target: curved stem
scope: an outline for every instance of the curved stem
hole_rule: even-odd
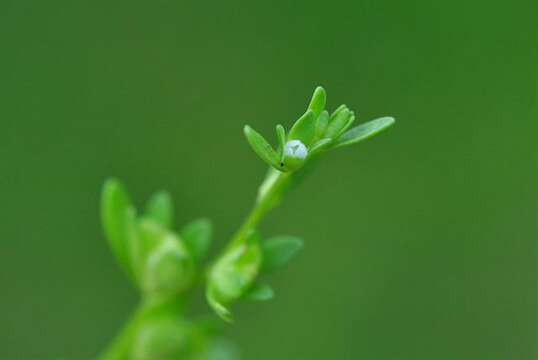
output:
[[[265,180],[260,187],[255,205],[239,229],[232,238],[228,246],[229,247],[233,247],[246,241],[247,235],[256,228],[262,219],[273,207],[277,205],[284,192],[291,182],[293,174],[280,172],[271,169]]]

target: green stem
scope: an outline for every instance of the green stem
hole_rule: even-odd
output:
[[[137,333],[140,326],[149,318],[155,318],[161,316],[170,316],[177,317],[183,311],[183,304],[181,300],[177,298],[154,298],[143,299],[134,312],[131,317],[116,337],[101,354],[98,358],[100,360],[129,360],[132,342]]]
[[[271,169],[265,180],[260,187],[257,199],[255,204],[251,211],[239,229],[232,238],[228,247],[233,247],[246,241],[247,236],[253,229],[254,231],[262,219],[273,207],[277,205],[286,189],[290,184],[292,180],[292,173],[285,173],[274,170]]]

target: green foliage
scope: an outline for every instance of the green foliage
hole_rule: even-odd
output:
[[[146,235],[153,236],[156,246],[145,254],[147,259],[142,270],[143,277],[141,281],[141,288],[148,294],[170,296],[180,293],[188,288],[194,280],[195,271],[194,260],[184,243],[174,234],[162,228],[158,228],[157,223],[153,223],[149,221],[144,223],[141,229]]]
[[[278,155],[268,142],[267,142],[263,136],[251,128],[247,125],[244,129],[245,135],[251,146],[256,153],[261,158],[267,163],[276,168],[280,167],[279,166],[279,159]]]
[[[281,172],[293,172],[300,169],[312,158],[328,150],[342,146],[354,144],[373,136],[390,126],[394,123],[394,119],[389,117],[378,119],[361,125],[351,130],[347,131],[355,121],[355,114],[345,105],[340,105],[329,117],[329,112],[325,108],[327,98],[325,90],[321,87],[317,87],[314,92],[306,111],[292,126],[287,136],[285,130],[281,125],[277,125],[278,148],[276,152],[263,136],[255,131],[249,125],[245,126],[244,133],[249,143],[256,154],[270,166]]]
[[[180,233],[186,244],[189,248],[196,262],[201,261],[206,255],[209,249],[211,242],[213,230],[211,220],[203,218],[195,220],[184,226]]]
[[[324,88],[320,86],[318,86],[314,91],[312,98],[308,107],[308,109],[313,111],[315,113],[316,117],[318,116],[324,111],[326,103],[326,92]]]
[[[338,138],[334,144],[334,147],[337,147],[349,145],[362,141],[375,135],[393,125],[395,121],[393,117],[383,117],[366,123],[358,126],[348,131]]]
[[[246,293],[244,298],[247,300],[258,301],[266,301],[272,299],[274,296],[274,291],[269,285],[262,283],[255,283],[250,290]]]
[[[223,254],[219,258],[211,268],[208,278],[207,293],[208,302],[220,316],[223,311],[222,308],[236,301],[240,298],[248,291],[255,281],[259,273],[262,261],[262,254],[258,232],[251,231],[245,242],[239,244],[230,248]],[[223,318],[229,321],[231,320],[231,315],[228,309],[225,310]]]
[[[232,322],[231,306],[243,300],[266,301],[274,298],[274,292],[270,285],[260,281],[260,275],[280,269],[303,248],[303,239],[284,235],[263,240],[256,228],[266,213],[278,204],[288,189],[306,175],[309,165],[318,155],[332,149],[360,142],[379,133],[393,124],[395,119],[386,117],[367,122],[349,130],[355,119],[353,111],[342,105],[331,114],[325,109],[327,97],[323,87],[317,87],[304,114],[294,123],[288,134],[282,125],[276,125],[278,145],[276,150],[257,132],[247,125],[243,130],[248,142],[256,154],[271,167],[260,188],[254,208],[241,227],[222,252],[209,263],[203,263],[211,244],[213,229],[210,220],[203,218],[192,221],[181,227],[179,232],[174,231],[174,210],[170,194],[163,191],[155,193],[148,201],[142,216],[138,216],[125,188],[118,180],[112,179],[105,182],[101,202],[102,223],[109,245],[119,264],[140,291],[142,300],[138,311],[122,332],[100,358],[109,360],[136,359],[236,360],[237,353],[224,342],[215,340],[218,335],[213,326],[207,326],[207,322],[190,322],[186,320],[184,304],[187,295],[200,283],[205,284],[205,293],[208,304],[219,317]]]
[[[173,205],[170,194],[165,191],[161,191],[154,194],[148,201],[146,207],[145,216],[152,219],[156,222],[169,229],[172,229],[173,225],[174,217],[174,212]]]
[[[128,247],[129,238],[128,229],[131,221],[129,213],[131,209],[130,201],[127,193],[119,181],[110,178],[104,185],[102,194],[101,209],[102,221],[105,233],[110,247],[113,253],[116,257],[121,267],[132,277],[132,269],[130,263]]]
[[[294,256],[300,251],[303,246],[303,240],[299,238],[290,236],[277,236],[265,241],[262,246],[263,260],[262,271],[267,272],[273,271],[285,265]]]
[[[314,139],[316,127],[316,114],[313,110],[309,109],[306,113],[297,120],[291,129],[288,136],[288,141],[293,140],[297,140],[301,142],[307,147],[312,141]]]

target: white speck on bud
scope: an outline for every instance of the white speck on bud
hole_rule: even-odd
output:
[[[286,143],[284,149],[284,155],[287,157],[291,157],[300,159],[304,159],[308,156],[308,151],[306,147],[301,141],[297,140],[291,140]]]

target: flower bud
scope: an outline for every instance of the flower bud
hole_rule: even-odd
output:
[[[285,168],[290,171],[296,170],[303,166],[305,161],[308,154],[308,150],[306,146],[299,140],[291,140],[286,143],[283,154],[282,163]]]
[[[145,292],[152,294],[172,295],[177,294],[185,290],[191,285],[194,278],[195,267],[193,258],[181,240],[172,234],[169,234],[149,255],[143,272],[142,285]]]
[[[230,319],[230,313],[224,306],[236,301],[244,295],[248,291],[255,281],[259,273],[262,261],[262,254],[257,235],[254,232],[249,238],[247,242],[234,247],[224,253],[211,269],[209,275],[207,293],[208,302],[217,313],[222,317],[226,319]]]
[[[216,263],[211,272],[210,286],[220,302],[227,304],[236,300],[242,296],[254,281],[258,274],[261,263],[261,251],[258,244],[243,244],[230,251],[226,254]]]

